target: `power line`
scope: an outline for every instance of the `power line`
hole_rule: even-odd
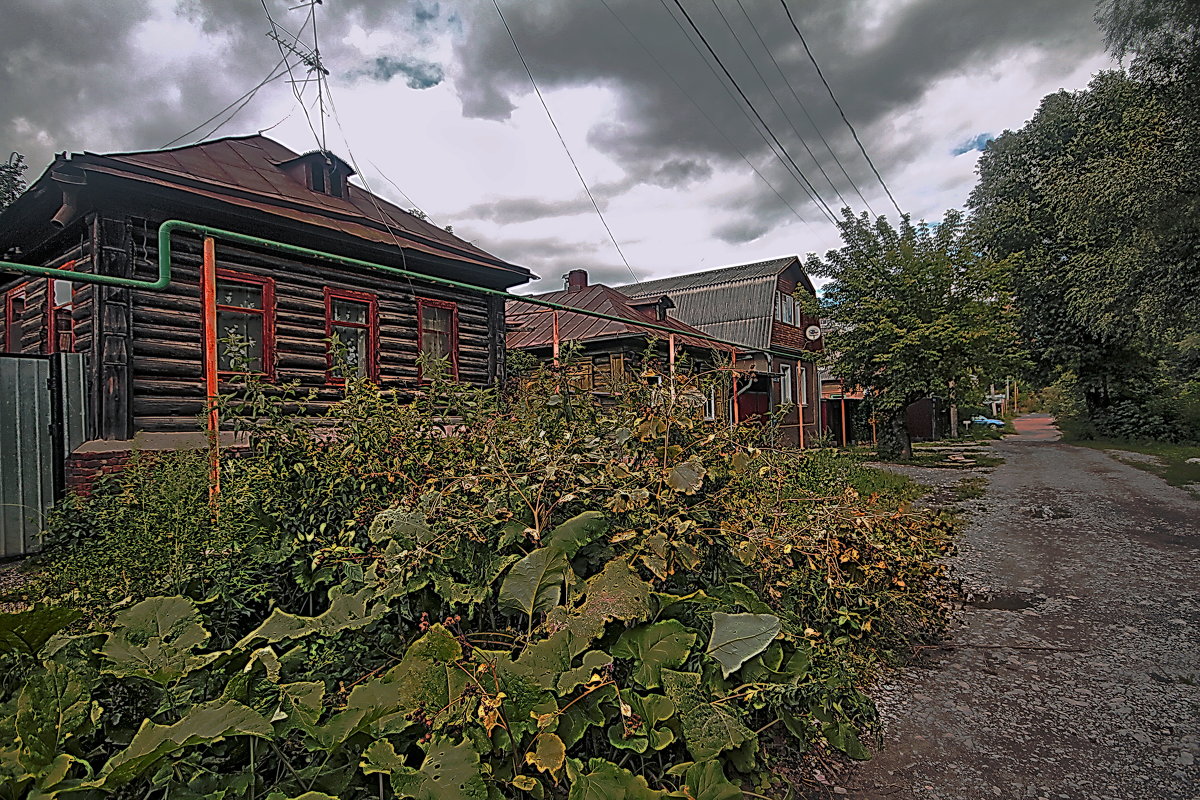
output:
[[[641,282],[627,260],[590,189],[555,120],[518,45],[514,35],[500,7],[498,0],[493,0],[494,5],[518,56],[530,80],[534,90],[562,146],[598,216],[622,260],[636,283]]]
[[[184,139],[216,119],[239,103],[244,104],[238,108],[238,112],[265,85],[283,76],[285,72],[278,69],[285,63],[282,58],[270,71],[266,77],[249,90],[234,100],[226,106],[199,124],[167,143],[162,145],[160,149],[165,149]],[[224,122],[232,120],[232,116]]]
[[[302,92],[297,85],[290,61],[287,60],[289,52],[296,55],[304,63],[310,65],[310,71],[315,70],[318,78],[325,73],[314,55],[305,54],[299,47],[300,43],[298,35],[294,35],[277,24],[270,12],[266,0],[260,0],[265,15],[273,30],[266,35],[275,41],[282,57],[287,65],[287,70],[293,93],[303,112],[310,131],[313,135],[319,150],[325,151],[324,137],[317,132],[307,108],[303,103]],[[300,34],[311,23],[315,25],[315,4],[310,6],[309,16],[301,27]],[[281,29],[296,41],[296,45],[286,43],[278,33]]]
[[[843,206],[849,205],[827,174],[823,166],[813,153],[811,149],[778,98],[770,84],[759,69],[755,61],[743,45],[731,23],[715,0],[709,0],[712,4],[744,56],[768,92],[773,101],[805,150]]]
[[[741,0],[736,0],[739,8],[774,66],[808,122],[819,137],[825,148],[868,211],[874,217],[874,212],[869,203],[856,183],[849,174],[844,165],[809,112],[806,105],[800,97],[773,54],[771,49],[760,33]]]
[[[607,0],[600,0],[603,5],[622,27],[641,47],[646,53],[701,114],[737,153],[754,172],[792,212],[801,222],[807,224],[807,221],[749,159],[746,155],[673,75],[651,49],[616,13],[609,5]]]
[[[791,25],[802,43],[804,49],[834,104],[837,108],[842,119],[852,134],[855,141],[872,171],[899,214],[903,217],[903,212],[900,208],[891,191],[868,154],[855,129],[847,117],[841,105],[824,75],[804,36],[794,18],[786,0],[780,0]]]
[[[791,165],[800,179],[810,197],[830,222],[836,225],[836,218],[831,209],[823,201],[807,177],[778,138],[715,51],[695,22],[679,0],[673,1],[717,64],[746,104]]]

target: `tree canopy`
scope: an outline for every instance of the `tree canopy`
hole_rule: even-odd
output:
[[[6,163],[0,163],[0,209],[7,208],[24,190],[26,185],[23,176],[28,166],[24,163],[24,157],[19,153],[13,152]]]
[[[960,401],[978,382],[1004,373],[1016,359],[1017,349],[1002,270],[975,245],[962,212],[949,210],[940,224],[916,224],[904,216],[897,229],[882,217],[875,219],[845,210],[839,225],[844,245],[821,258],[812,254],[805,266],[811,274],[830,279],[822,295],[822,313],[831,320],[830,345],[837,375],[848,385],[860,386],[869,393],[873,407],[882,420],[881,456],[911,457],[911,451],[903,417],[908,404],[933,394]]]

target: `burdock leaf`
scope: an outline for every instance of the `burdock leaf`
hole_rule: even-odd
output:
[[[698,459],[690,459],[674,466],[668,471],[667,483],[672,489],[687,495],[695,494],[701,487],[707,470]]]
[[[499,602],[503,609],[520,611],[530,617],[539,612],[546,611],[558,605],[561,598],[562,583],[570,566],[564,551],[556,547],[543,547],[533,551],[512,566],[502,582],[499,594]]]
[[[729,614],[713,612],[713,628],[706,652],[721,662],[723,677],[727,677],[742,666],[746,661],[765,650],[780,632],[781,624],[777,616],[769,614]]]
[[[13,651],[35,656],[53,635],[81,616],[80,612],[65,608],[38,604],[32,609],[21,612],[0,614],[0,652]]]
[[[677,620],[671,619],[661,622],[640,626],[624,631],[611,651],[614,657],[632,659],[636,665],[633,674],[634,680],[647,689],[660,687],[660,675],[663,668],[678,668],[685,662],[697,637],[695,633],[691,633]]]

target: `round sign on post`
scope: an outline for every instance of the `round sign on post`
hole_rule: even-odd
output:
[[[806,338],[810,341],[815,341],[821,338],[822,334],[822,330],[819,326],[814,324],[806,327],[805,332]]]

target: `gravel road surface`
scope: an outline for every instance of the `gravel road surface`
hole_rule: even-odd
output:
[[[1197,800],[1200,796],[1200,541],[1200,503],[1188,493],[1098,451],[1061,444],[1048,416],[1030,415],[1016,421],[1019,434],[993,445],[1006,462],[992,472],[985,496],[971,503],[973,513],[954,564],[969,599],[944,647],[928,651],[919,666],[899,672],[878,692],[883,722],[883,748],[873,760],[838,776],[837,795],[857,798],[973,800],[977,798],[1039,798],[1071,800]]]

